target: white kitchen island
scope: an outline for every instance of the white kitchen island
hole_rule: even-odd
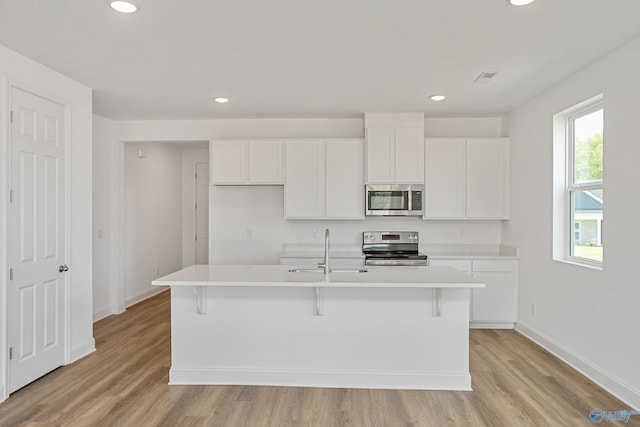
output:
[[[471,390],[469,367],[469,289],[484,287],[482,283],[450,267],[367,267],[368,273],[334,271],[328,275],[312,272],[289,272],[290,267],[278,265],[194,265],[153,281],[154,285],[171,287],[172,359],[169,384],[271,385],[328,387],[455,390]]]

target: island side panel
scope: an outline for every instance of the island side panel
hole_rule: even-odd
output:
[[[432,288],[324,288],[324,316],[313,315],[313,288],[206,287],[206,314],[198,314],[194,288],[175,286],[172,290],[172,364],[170,375],[170,384],[238,384],[369,388],[470,390],[468,350],[469,289],[445,289],[442,298],[442,317],[433,317]]]

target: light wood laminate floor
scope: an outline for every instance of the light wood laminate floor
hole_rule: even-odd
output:
[[[167,385],[170,362],[170,307],[169,292],[165,292],[128,309],[124,314],[111,316],[95,323],[96,352],[69,366],[62,367],[11,395],[0,407],[0,426],[339,426],[591,426],[597,425],[589,420],[590,411],[595,408],[614,411],[629,408],[574,370],[515,331],[507,330],[472,330],[470,336],[470,363],[474,392],[343,389],[237,386],[171,386]],[[599,425],[640,425],[640,415],[636,415],[628,423],[607,421]]]

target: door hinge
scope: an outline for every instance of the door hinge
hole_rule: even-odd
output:
[[[9,190],[9,202],[12,203],[13,201],[13,190]]]
[[[10,123],[13,123],[13,117],[14,115],[12,109],[10,112]]]
[[[13,356],[13,349],[11,346],[9,349],[9,360],[12,360]]]
[[[195,241],[197,241],[197,235],[195,235],[194,238]]]
[[[9,280],[13,280],[13,268],[10,268],[9,273]]]

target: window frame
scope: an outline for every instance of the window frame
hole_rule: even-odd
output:
[[[602,190],[604,199],[604,172],[601,180],[575,183],[575,149],[574,130],[575,120],[599,110],[603,110],[603,120],[604,122],[604,101],[602,95],[598,95],[564,111],[553,116],[553,125],[554,165],[553,172],[554,176],[553,245],[553,259],[592,268],[603,269],[604,259],[604,243],[601,242],[603,249],[603,261],[575,256],[575,194],[579,191]],[[604,126],[603,122],[603,141],[604,143]],[[603,154],[603,169],[604,167],[604,152]],[[604,202],[603,204],[603,219],[604,217]]]

